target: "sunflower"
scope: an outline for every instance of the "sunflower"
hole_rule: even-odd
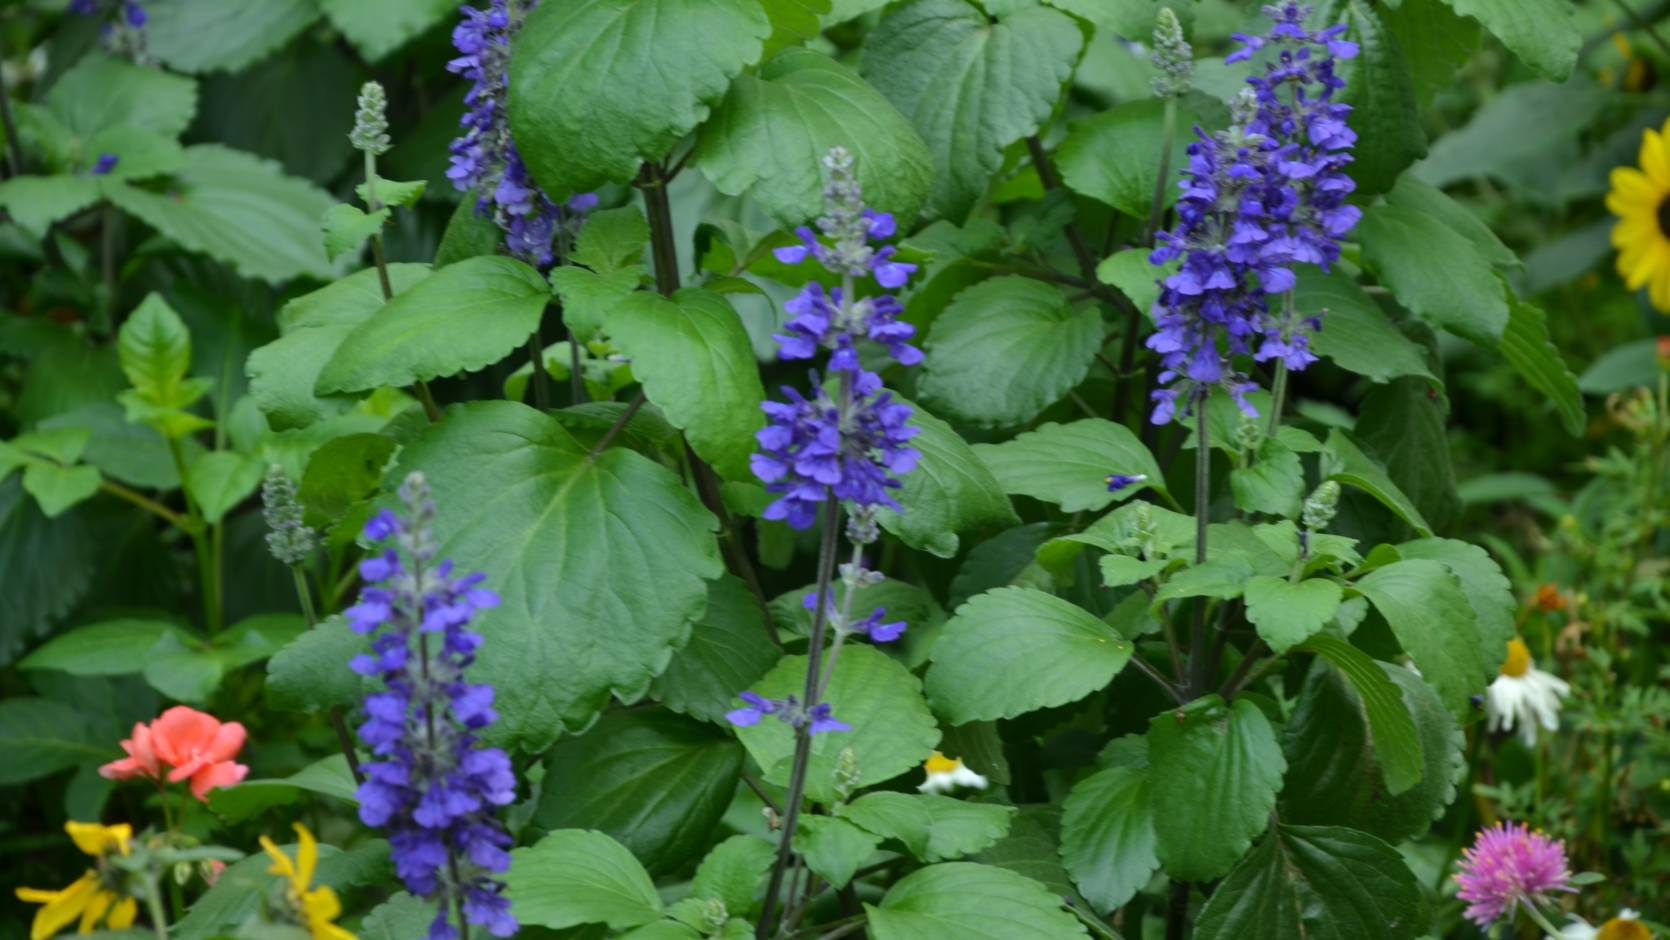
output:
[[[100,871],[88,870],[76,881],[60,891],[18,887],[15,894],[20,900],[44,905],[36,912],[31,928],[30,940],[46,940],[79,919],[78,933],[91,934],[102,919],[112,930],[122,930],[132,925],[137,916],[137,900],[119,893],[102,874],[104,857],[113,852],[126,856],[131,850],[132,829],[127,823],[111,826],[70,821],[65,824],[66,831],[79,849],[101,862]]]
[[[293,826],[299,838],[294,861],[266,836],[260,837],[262,848],[275,860],[268,873],[282,876],[287,882],[287,897],[293,913],[309,932],[312,940],[358,940],[354,934],[334,924],[334,919],[341,914],[341,905],[333,890],[329,886],[310,887],[317,866],[318,848],[315,836],[304,826],[298,823]]]
[[[1610,177],[1611,189],[1606,198],[1607,208],[1620,218],[1612,233],[1611,242],[1619,251],[1617,269],[1631,291],[1646,285],[1652,305],[1662,311],[1670,311],[1670,151],[1664,136],[1670,133],[1670,120],[1661,130],[1644,129],[1638,160],[1640,166],[1614,168]]]

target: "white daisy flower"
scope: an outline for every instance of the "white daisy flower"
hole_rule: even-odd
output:
[[[918,787],[919,791],[925,793],[948,793],[960,787],[984,790],[988,785],[988,779],[966,767],[959,758],[948,758],[936,750],[924,764],[926,778]]]
[[[1622,909],[1618,915],[1597,928],[1580,919],[1565,928],[1557,935],[1548,935],[1546,940],[1651,940],[1653,934],[1639,919],[1639,913],[1629,909]]]
[[[1520,638],[1516,637],[1508,642],[1508,654],[1497,679],[1492,682],[1487,691],[1486,702],[1489,731],[1510,731],[1517,728],[1520,738],[1527,747],[1535,746],[1538,725],[1550,732],[1557,730],[1561,699],[1570,694],[1569,684],[1554,675],[1536,669],[1527,646]]]

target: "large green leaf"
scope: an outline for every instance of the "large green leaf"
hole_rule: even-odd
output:
[[[1571,75],[1583,38],[1575,19],[1575,7],[1567,0],[1445,0],[1456,12],[1474,18],[1528,65],[1550,79],[1561,81]]]
[[[1291,769],[1282,796],[1281,818],[1291,823],[1347,826],[1366,831],[1394,843],[1422,835],[1453,799],[1465,767],[1461,729],[1427,684],[1407,669],[1378,662],[1336,637],[1317,637],[1307,646],[1325,656],[1339,671],[1318,667],[1306,682],[1283,738]]]
[[[1331,360],[1341,367],[1379,382],[1405,375],[1433,378],[1421,348],[1397,329],[1384,312],[1351,278],[1339,271],[1323,272],[1311,265],[1300,265],[1294,294],[1297,313],[1303,316],[1323,315],[1323,328],[1311,337],[1311,347],[1314,352]]]
[[[1324,578],[1313,578],[1296,582],[1283,578],[1259,575],[1247,581],[1243,594],[1246,605],[1246,616],[1274,652],[1281,653],[1316,633],[1333,618],[1342,599],[1342,590],[1338,583]]]
[[[0,569],[9,573],[12,589],[0,594],[0,663],[8,662],[25,644],[66,614],[86,595],[106,550],[83,510],[74,510],[55,519],[48,519],[23,489],[20,480],[0,480]]]
[[[281,309],[278,318],[284,336],[253,351],[245,362],[250,394],[275,431],[305,427],[345,410],[353,400],[346,396],[318,396],[313,392],[321,371],[350,332],[385,305],[377,270],[368,268],[289,302]],[[418,264],[389,264],[388,271],[394,293],[401,294],[429,275],[429,266]]]
[[[920,681],[898,663],[871,646],[854,642],[842,650],[822,700],[831,704],[836,718],[851,725],[852,731],[814,735],[806,787],[807,798],[817,802],[831,803],[835,795],[833,776],[841,750],[851,747],[856,757],[861,787],[882,782],[920,766],[940,739],[940,731],[922,696]],[[790,726],[768,715],[755,725],[736,729],[739,737],[770,783],[787,785],[795,743]],[[803,700],[808,657],[789,655],[751,689],[766,698],[782,699],[791,694]]]
[[[319,0],[319,4],[328,19],[367,60],[375,63],[411,40],[448,19],[457,9],[457,4],[449,0]]]
[[[1339,64],[1346,85],[1340,99],[1352,106],[1349,123],[1358,136],[1350,171],[1360,193],[1379,193],[1390,189],[1401,172],[1426,153],[1426,138],[1419,117],[1417,101],[1409,66],[1395,32],[1388,28],[1377,6],[1366,0],[1341,0],[1324,8],[1323,16],[1328,23],[1342,20],[1348,25],[1347,36],[1361,45],[1358,56]]]
[[[319,238],[318,220],[333,202],[330,196],[310,183],[283,175],[276,163],[212,144],[202,144],[186,148],[186,163],[165,192],[156,192],[113,180],[103,181],[105,195],[118,207],[134,215],[189,251],[201,252],[226,263],[243,275],[268,281],[283,281],[303,274],[324,279],[332,274]]]
[[[107,761],[121,756],[113,741],[100,740],[88,717],[76,708],[52,699],[25,697],[14,697],[0,702],[0,785],[19,784],[80,764]]]
[[[1583,392],[1602,395],[1655,384],[1660,370],[1657,360],[1657,338],[1645,338],[1616,346],[1598,357],[1584,372],[1579,379],[1579,387]]]
[[[211,524],[218,524],[224,516],[251,495],[260,484],[267,466],[259,456],[225,451],[216,451],[203,454],[191,463],[187,472],[188,487],[204,518]]]
[[[1163,139],[1165,103],[1157,99],[1130,100],[1078,123],[1056,149],[1055,157],[1064,183],[1078,193],[1107,204],[1133,218],[1146,219],[1151,211]],[[1186,150],[1193,137],[1189,130],[1199,119],[1181,106],[1175,120],[1168,176],[1160,188],[1164,207],[1171,207],[1180,192],[1175,182],[1188,161]]]
[[[932,161],[918,134],[889,101],[851,70],[818,52],[800,48],[786,50],[768,61],[757,74],[738,77],[711,120],[703,125],[695,159],[705,175],[724,193],[738,195],[749,191],[752,201],[785,228],[817,216],[823,207],[821,159],[832,146],[843,146],[853,154],[854,170],[869,206],[913,220],[927,197],[932,177]]]
[[[1157,855],[1169,875],[1185,881],[1206,881],[1224,874],[1268,826],[1286,766],[1275,732],[1261,710],[1244,696],[1227,705],[1215,693],[1153,717],[1147,737],[1151,768],[1151,796]]]
[[[657,920],[663,907],[649,875],[629,850],[603,832],[570,829],[553,832],[533,846],[513,850],[511,867],[505,878],[514,916],[522,923],[560,929],[586,923],[605,923],[618,930]]]
[[[953,862],[924,867],[893,884],[879,905],[865,904],[869,928],[875,940],[944,940],[947,936],[967,940],[1078,940],[1088,935],[1077,919],[1062,908],[1061,899],[1036,881],[1002,868],[966,862]]]
[[[369,650],[368,638],[354,632],[341,615],[334,615],[292,640],[272,656],[267,665],[266,691],[268,704],[281,711],[316,711],[332,707],[358,707],[369,682],[345,667],[351,659]]]
[[[876,835],[900,841],[913,856],[929,863],[961,857],[988,847],[1004,835],[1016,810],[1014,806],[976,803],[937,794],[909,794],[882,791],[868,794],[836,808],[837,815]]]
[[[751,592],[738,577],[727,575],[709,583],[707,607],[695,624],[689,641],[651,686],[652,697],[668,708],[706,721],[721,722],[723,715],[734,707],[736,692],[754,685],[780,659],[780,651],[767,641],[762,612]]]
[[[1484,654],[1482,659],[1488,673],[1494,673],[1504,657],[1507,643],[1515,636],[1518,605],[1511,582],[1487,551],[1478,545],[1455,539],[1432,538],[1402,543],[1396,547],[1398,556],[1405,559],[1426,559],[1440,563],[1454,575],[1476,616]]]
[[[1568,434],[1580,437],[1586,428],[1586,414],[1582,393],[1574,376],[1551,339],[1546,316],[1542,310],[1514,296],[1510,289],[1508,295],[1510,317],[1497,348],[1505,359],[1535,391],[1550,402]]]
[[[1076,783],[1063,805],[1060,854],[1079,889],[1099,912],[1111,911],[1126,903],[1148,882],[1158,868],[1150,782],[1146,768],[1114,767],[1100,771]]]
[[[968,600],[946,624],[934,647],[925,685],[937,712],[952,724],[1012,717],[1042,708],[1072,702],[1106,686],[1130,658],[1134,647],[1111,627],[1086,610],[1050,594],[1030,588],[999,588]]]
[[[1411,940],[1423,932],[1427,918],[1426,903],[1419,885],[1396,849],[1367,834],[1342,828],[1281,825],[1224,879],[1200,913],[1195,936],[1200,940],[1286,940],[1300,936],[1312,940]]]
[[[1261,513],[1291,518],[1298,516],[1305,488],[1304,470],[1299,454],[1277,437],[1266,437],[1259,445],[1253,458],[1247,465],[1234,468],[1230,474],[1230,484],[1236,507],[1250,513]]]
[[[752,480],[748,459],[757,447],[754,435],[766,423],[760,407],[764,392],[749,337],[738,315],[723,295],[688,287],[670,299],[648,292],[636,292],[614,307],[604,323],[608,332],[632,361],[633,374],[643,385],[647,399],[658,407],[672,425],[683,430],[692,448],[726,478]]]
[[[863,75],[906,115],[925,140],[934,163],[934,187],[928,203],[932,212],[960,223],[986,191],[991,175],[1001,166],[1004,148],[1037,130],[1049,116],[1085,42],[1077,24],[1063,13],[1038,5],[1008,13],[995,23],[979,8],[965,0],[914,0],[894,7],[865,39]]]
[[[1092,305],[1075,310],[1055,287],[1027,277],[1007,276],[986,281],[962,291],[935,321],[925,341],[926,357],[919,383],[921,397],[940,412],[970,423],[991,426],[1011,426],[1031,420],[1084,379],[1103,338],[1101,316]]]
[[[19,175],[0,183],[0,205],[16,223],[38,238],[43,238],[51,224],[69,217],[98,201],[100,192],[97,179],[81,176],[61,174],[49,176]]]
[[[500,256],[477,256],[440,269],[395,298],[348,333],[320,372],[314,391],[318,394],[361,391],[386,386],[398,387],[486,367],[518,348],[532,335],[551,296],[547,282],[534,269],[517,260]]]
[[[883,836],[859,827],[843,818],[815,815],[802,815],[793,838],[793,847],[809,868],[838,888],[850,882],[857,868],[872,855],[883,840]]]
[[[691,885],[691,896],[700,899],[715,898],[723,901],[731,916],[750,916],[759,896],[763,892],[765,877],[772,865],[776,853],[774,843],[754,835],[734,835],[713,848],[698,867]],[[820,817],[802,816],[801,822]]]
[[[35,650],[19,663],[19,668],[56,670],[75,675],[119,675],[136,673],[142,669],[146,655],[165,634],[177,632],[180,628],[174,624],[156,620],[116,619],[81,627],[59,635]]]
[[[1412,558],[1378,568],[1355,582],[1355,589],[1373,603],[1425,679],[1436,689],[1444,703],[1457,717],[1465,718],[1471,713],[1470,696],[1482,690],[1494,674],[1502,652],[1496,648],[1486,650],[1480,636],[1476,616],[1456,578],[1439,562]]]
[[[153,293],[148,296],[123,324],[118,333],[118,354],[122,369],[133,388],[118,394],[129,421],[153,427],[169,439],[177,439],[195,430],[208,426],[210,422],[186,410],[209,390],[209,383],[206,379],[185,377],[191,363],[191,336],[184,322],[160,295]]]
[[[197,105],[197,82],[185,77],[97,53],[84,57],[55,81],[47,97],[47,105],[69,132],[85,140],[106,129],[119,126],[142,128],[171,139],[180,136],[192,121]]]
[[[1502,289],[1490,265],[1473,244],[1437,218],[1402,206],[1384,205],[1368,209],[1357,231],[1365,257],[1400,303],[1431,322],[1482,345],[1495,346],[1504,333],[1510,314]]]
[[[314,0],[150,0],[146,4],[145,51],[174,70],[192,73],[222,70],[237,71],[280,48],[317,19],[319,11]]]
[[[630,182],[642,160],[658,160],[708,116],[709,108],[723,97],[732,79],[760,57],[772,24],[757,0],[581,0],[543,5],[529,13],[516,42],[510,70],[509,113],[516,139],[535,179],[554,196],[592,190],[606,182]]]
[[[1442,90],[1453,88],[1457,70],[1470,59],[1479,47],[1480,31],[1476,22],[1458,15],[1442,0],[1405,0],[1394,8],[1382,7],[1379,12],[1383,20],[1397,37],[1409,66],[1418,103],[1424,107]]]
[[[357,787],[345,757],[339,753],[319,760],[284,778],[264,779],[247,779],[233,786],[212,790],[208,805],[216,815],[230,822],[240,822],[279,806],[293,803],[307,793],[328,795],[352,804],[356,802]]]
[[[723,571],[713,534],[718,524],[671,471],[630,450],[617,448],[592,456],[554,419],[514,402],[479,402],[456,408],[402,451],[398,475],[420,468],[429,478],[439,510],[435,523],[443,557],[452,558],[462,571],[482,570],[503,603],[484,615],[479,628],[485,639],[473,676],[497,687],[501,720],[491,731],[498,741],[541,752],[563,731],[586,728],[615,692],[628,699],[641,695],[689,635],[691,621],[701,614],[707,582]]]
[[[1386,474],[1385,469],[1369,457],[1343,432],[1336,428],[1329,434],[1322,463],[1322,472],[1327,479],[1363,490],[1391,510],[1423,536],[1430,536],[1433,530],[1409,498]]]
[[[1058,505],[1065,512],[1096,511],[1150,487],[1164,489],[1164,478],[1150,452],[1127,427],[1094,417],[1063,424],[1047,423],[1001,444],[976,444],[974,449],[1007,493],[1025,495]],[[1109,491],[1106,478],[1113,473],[1147,478],[1113,493]]]
[[[1020,520],[996,479],[967,442],[948,424],[914,404],[909,424],[921,430],[909,442],[921,455],[915,470],[905,475],[896,497],[904,511],[881,510],[880,525],[910,546],[946,559],[957,556],[961,534],[1016,525]]]
[[[1459,504],[1447,433],[1448,397],[1434,393],[1430,381],[1414,377],[1403,377],[1373,388],[1361,401],[1354,439],[1385,469],[1388,477],[1420,512],[1422,518],[1439,528],[1446,526],[1458,511]]]
[[[548,753],[534,823],[551,830],[586,824],[621,842],[652,872],[667,872],[685,864],[708,843],[713,829],[731,801],[742,765],[742,750],[732,737],[700,722],[665,712],[648,711],[606,715],[587,734],[562,739]]]

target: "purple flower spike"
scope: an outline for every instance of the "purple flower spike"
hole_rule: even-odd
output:
[[[1109,474],[1105,479],[1108,492],[1119,492],[1132,485],[1138,483],[1145,482],[1148,477],[1144,474],[1131,475],[1117,474]]]
[[[371,653],[356,656],[349,665],[356,673],[381,679],[382,687],[363,702],[365,720],[356,731],[373,758],[361,766],[366,780],[356,791],[363,823],[387,830],[396,872],[412,894],[440,901],[439,914],[427,933],[428,940],[458,935],[446,916],[460,897],[466,919],[496,937],[511,936],[518,929],[497,875],[508,869],[511,839],[496,811],[516,799],[516,778],[506,753],[480,744],[478,734],[497,719],[494,688],[465,681],[482,638],[466,627],[477,612],[498,605],[498,595],[480,586],[481,574],[454,577],[451,562],[437,560],[432,524],[435,508],[422,474],[412,473],[400,490],[406,518],[384,509],[366,523],[365,538],[375,543],[395,543],[361,562],[359,572],[367,584],[347,616],[354,631],[372,635]]]
[[[824,703],[815,706],[809,710],[804,708],[797,697],[792,694],[781,700],[766,699],[754,693],[745,691],[737,694],[751,706],[727,713],[726,717],[734,726],[747,727],[757,724],[764,715],[776,715],[780,720],[794,728],[807,728],[809,735],[831,731],[851,731],[850,726],[834,718],[831,705]]]

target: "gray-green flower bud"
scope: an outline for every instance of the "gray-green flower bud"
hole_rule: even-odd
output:
[[[708,898],[704,903],[702,911],[702,919],[705,933],[710,935],[718,932],[725,925],[729,918],[729,913],[723,900],[718,898]]]
[[[266,539],[271,553],[278,561],[288,566],[300,564],[314,549],[316,538],[313,529],[304,523],[302,508],[297,499],[295,483],[289,479],[281,466],[273,464],[269,468],[262,487],[263,517],[269,529]]]
[[[1190,89],[1192,72],[1192,48],[1184,38],[1182,27],[1175,13],[1168,7],[1163,7],[1157,12],[1153,37],[1154,50],[1150,59],[1158,71],[1152,83],[1155,94],[1163,98],[1174,98],[1182,95]]]
[[[386,116],[387,99],[383,88],[378,82],[372,81],[363,85],[357,100],[358,107],[355,118],[355,125],[349,136],[354,149],[379,157],[391,147]]]
[[[851,747],[845,747],[838,756],[836,766],[833,772],[833,784],[839,798],[843,802],[849,799],[861,784],[862,780],[857,755]]]
[[[1331,480],[1323,483],[1305,500],[1301,519],[1308,530],[1318,531],[1325,529],[1337,513],[1337,506],[1340,493],[1340,488],[1337,482]]]

